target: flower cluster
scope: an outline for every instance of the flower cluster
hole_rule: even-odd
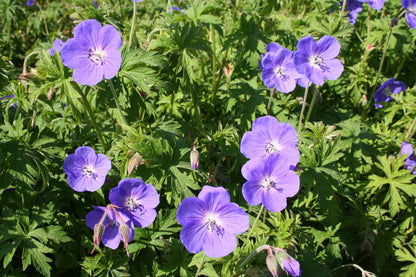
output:
[[[93,206],[94,210],[90,212],[86,215],[86,222],[87,226],[94,230],[94,246],[92,253],[99,244],[101,240],[105,246],[115,250],[122,240],[127,251],[128,244],[134,237],[134,226],[142,228],[149,226],[155,220],[157,213],[155,209],[159,203],[159,196],[155,188],[151,185],[138,178],[128,178],[120,181],[117,187],[112,188],[109,194],[109,199],[111,203],[105,207],[99,206]],[[77,147],[74,154],[68,155],[64,162],[63,168],[68,177],[68,183],[76,192],[91,191],[96,191],[103,185],[107,174],[111,168],[111,162],[109,158],[103,154],[96,154],[92,148],[87,146]]]
[[[286,197],[292,197],[298,192],[300,184],[299,176],[293,170],[299,161],[300,157],[299,151],[297,147],[298,138],[294,127],[288,123],[281,123],[275,118],[271,116],[265,116],[256,119],[253,123],[252,130],[245,133],[241,141],[240,150],[246,158],[250,159],[242,168],[242,174],[247,181],[243,184],[242,192],[245,199],[249,204],[255,206],[262,203],[270,212],[279,212],[286,208]]]
[[[323,85],[326,79],[331,80],[335,80],[340,76],[344,69],[343,65],[336,57],[340,51],[340,44],[334,37],[328,36],[324,36],[316,43],[311,35],[300,39],[297,44],[297,51],[293,52],[283,47],[277,43],[270,43],[266,49],[266,54],[262,55],[259,65],[262,72],[262,78],[265,85],[270,88],[275,87],[279,92],[288,93],[294,90],[297,84],[304,87],[311,83],[318,85]]]
[[[225,256],[229,254],[236,248],[237,244],[236,234],[244,233],[249,227],[249,216],[235,203],[230,202],[230,197],[228,192],[222,187],[218,187],[204,186],[197,197],[189,197],[183,200],[178,207],[176,216],[178,221],[183,227],[180,233],[180,239],[188,251],[192,253],[196,253],[203,251],[207,256],[216,258]]]
[[[128,244],[134,237],[134,226],[142,228],[149,226],[155,220],[157,213],[155,209],[159,203],[159,196],[156,190],[152,185],[143,183],[145,182],[138,178],[128,178],[120,181],[117,187],[113,188],[108,195],[111,203],[105,207],[97,207],[93,206],[94,210],[88,213],[85,218],[87,226],[94,230],[94,249],[98,246],[101,239],[105,246],[115,250],[121,241],[123,241],[126,252]]]

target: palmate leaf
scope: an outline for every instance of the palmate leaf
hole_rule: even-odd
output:
[[[416,275],[416,248],[413,246],[409,246],[409,249],[405,247],[399,248],[401,249],[396,250],[395,254],[396,254],[398,261],[404,262],[407,263],[411,263],[406,265],[401,268],[402,271],[399,276],[402,277],[415,277]]]
[[[369,178],[370,182],[367,186],[367,190],[372,194],[380,193],[383,188],[388,185],[387,193],[384,189],[385,196],[382,204],[388,204],[390,212],[393,218],[401,209],[406,208],[406,199],[405,195],[412,197],[416,196],[416,186],[412,182],[415,176],[409,173],[409,171],[402,168],[406,156],[404,155],[395,159],[385,156],[379,156],[378,159],[379,162],[374,164],[386,175],[384,176],[379,176],[373,173]]]
[[[46,255],[54,251],[45,244],[52,240],[57,243],[64,242],[68,242],[72,240],[66,233],[61,226],[55,225],[45,226],[47,227],[36,228],[42,220],[43,216],[35,213],[44,212],[44,209],[33,209],[31,217],[27,209],[21,209],[16,212],[7,207],[3,207],[3,223],[6,225],[0,225],[0,230],[2,234],[0,238],[0,258],[3,258],[3,266],[7,267],[12,260],[17,248],[22,248],[22,255],[21,260],[24,271],[30,265],[34,266],[36,270],[45,276],[50,276],[52,258]]]

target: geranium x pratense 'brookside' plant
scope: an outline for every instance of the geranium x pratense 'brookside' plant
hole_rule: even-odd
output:
[[[344,69],[343,65],[340,60],[336,59],[340,51],[341,46],[335,38],[331,36],[324,36],[317,42],[315,42],[311,35],[309,35],[300,39],[297,44],[297,50],[294,61],[298,72],[307,76],[312,83],[320,86],[324,84],[325,79],[331,80],[335,80],[340,76]]]
[[[120,68],[122,59],[119,49],[122,44],[120,33],[111,25],[102,26],[96,19],[88,19],[78,24],[74,29],[74,38],[69,39],[64,43],[61,54],[63,64],[69,68],[73,68],[73,80],[82,85],[95,85],[100,82],[103,78],[110,79],[114,77],[118,72]]]
[[[375,108],[380,108],[384,106],[379,103],[386,102],[388,102],[394,99],[394,98],[390,95],[399,93],[406,90],[406,86],[403,82],[399,81],[397,81],[393,78],[390,78],[379,87],[376,91],[373,96],[375,103]]]
[[[64,161],[63,167],[64,171],[68,176],[68,182],[71,188],[78,192],[88,191],[92,192],[101,188],[105,181],[106,176],[111,168],[111,161],[105,154],[96,154],[92,148],[87,146],[77,147],[74,154],[68,155]]]
[[[216,258],[225,256],[229,254],[236,248],[237,244],[236,234],[244,233],[249,227],[249,216],[235,203],[231,203],[229,193],[222,187],[218,187],[204,186],[197,197],[189,197],[183,200],[180,204],[177,211],[177,220],[183,227],[180,233],[180,239],[188,251],[192,253],[197,253],[203,250],[207,256]]]
[[[287,204],[286,197],[292,197],[299,191],[300,179],[298,175],[292,170],[290,170],[290,165],[286,157],[276,153],[274,153],[269,155],[266,159],[262,158],[257,158],[249,160],[242,168],[242,174],[247,181],[243,186],[242,191],[244,197],[248,204],[255,206],[262,203],[266,208],[268,210],[272,212],[279,212],[286,208]]]
[[[156,217],[157,213],[155,208],[159,203],[159,196],[156,190],[152,185],[143,183],[145,182],[138,178],[128,178],[120,181],[117,187],[110,190],[109,197],[110,201],[115,205],[121,208],[121,211],[129,217],[135,225],[142,228],[150,225]]]
[[[241,153],[248,159],[258,158],[264,158],[273,153],[280,153],[281,155],[286,157],[290,165],[295,166],[299,162],[300,156],[299,151],[297,147],[298,139],[296,131],[294,127],[288,123],[280,123],[275,117],[269,116],[264,116],[256,119],[252,125],[252,130],[245,133],[242,138],[240,148]]]

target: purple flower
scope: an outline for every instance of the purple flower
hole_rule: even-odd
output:
[[[13,98],[17,97],[14,95],[9,95],[1,98],[0,97],[0,102],[3,103],[11,103],[9,104],[9,108],[12,107],[17,107],[17,103],[13,103],[13,102],[6,99]],[[2,101],[3,100],[5,101]]]
[[[142,2],[144,0],[133,0],[136,2]]]
[[[287,204],[286,197],[292,197],[298,192],[300,184],[300,180],[298,175],[294,171],[290,170],[290,165],[285,157],[277,153],[274,153],[269,155],[266,159],[260,158],[250,159],[242,168],[241,173],[247,181],[243,184],[242,192],[245,199],[251,206],[256,206],[262,203],[266,208],[268,210],[272,212],[279,212],[286,208]]]
[[[263,56],[261,61],[262,69],[262,78],[265,85],[270,88],[275,87],[279,92],[288,93],[294,90],[296,86],[296,79],[300,78],[301,76],[296,70],[293,57],[293,53],[289,50],[282,47],[274,52],[268,52]]]
[[[180,8],[176,6],[172,6],[169,10],[169,12],[171,12],[175,10],[177,11],[181,11],[181,9]]]
[[[300,156],[299,151],[297,148],[298,139],[296,131],[294,127],[288,123],[280,123],[275,117],[269,116],[263,116],[255,120],[252,125],[252,131],[248,131],[243,135],[240,147],[241,152],[247,159],[260,158],[265,158],[272,153],[280,153],[281,155],[286,157],[290,165],[295,166],[299,162]]]
[[[406,142],[403,142],[401,147],[400,154],[400,155],[404,155],[407,154],[407,157],[404,165],[405,169],[410,170],[414,170],[410,173],[414,175],[416,174],[416,167],[415,169],[416,163],[416,158],[414,154],[413,148],[411,144]]]
[[[416,28],[416,1],[414,0],[402,0],[401,2],[403,7],[406,11],[405,18],[406,16],[406,20],[410,28]]]
[[[266,53],[269,52],[277,52],[277,50],[281,49],[285,49],[284,47],[279,44],[275,42],[270,42],[266,47]],[[263,72],[263,59],[265,55],[266,54],[260,54],[261,58],[259,63],[259,67]]]
[[[52,56],[54,56],[55,51],[59,52],[60,53],[62,49],[63,45],[63,41],[60,39],[55,39],[53,44],[53,48],[49,49],[51,57]]]
[[[365,3],[369,3],[369,6],[374,9],[377,10],[379,10],[383,8],[384,4],[384,2],[387,0],[358,0],[361,2]]]
[[[401,82],[402,81],[397,81],[393,78],[390,78],[379,87],[376,91],[373,96],[373,98],[375,102],[375,108],[380,108],[384,106],[379,103],[386,102],[388,102],[394,99],[394,98],[390,95],[399,93],[407,89],[405,83]]]
[[[125,225],[128,226],[128,237],[127,242],[130,242],[134,237],[134,227],[133,223],[128,216],[119,211],[114,207],[109,207],[93,206],[94,210],[88,213],[85,218],[87,226],[93,230],[95,230],[96,224],[103,225],[105,229],[102,234],[101,239],[104,245],[109,248],[114,249],[118,248],[120,241],[124,240],[122,235],[120,231],[121,227]],[[96,245],[95,239],[94,244]],[[93,235],[96,237],[96,234]]]
[[[331,80],[335,80],[340,76],[344,68],[340,60],[334,58],[340,53],[340,44],[334,37],[328,36],[324,36],[316,43],[310,34],[309,36],[300,39],[297,44],[297,50],[294,61],[298,72],[307,76],[311,82],[319,86],[323,85],[326,79]]]
[[[235,203],[231,203],[229,193],[222,187],[218,187],[204,186],[197,197],[189,197],[183,200],[178,207],[176,216],[178,221],[183,227],[180,233],[180,239],[189,252],[194,253],[204,251],[207,256],[215,258],[226,256],[232,252],[237,245],[237,240],[235,235],[243,233],[249,228],[249,216]]]
[[[196,170],[198,168],[199,162],[199,153],[197,149],[195,144],[193,144],[190,156],[190,161],[192,168]]]
[[[103,78],[110,79],[116,75],[121,65],[121,54],[119,50],[122,43],[120,35],[116,28],[110,25],[102,26],[96,19],[88,19],[78,24],[74,29],[74,38],[68,39],[63,46],[61,54],[63,64],[68,67],[74,69],[73,74],[73,79],[78,83],[84,85],[95,85],[100,82]]]
[[[286,258],[280,257],[282,266],[290,275],[295,276],[300,276],[300,275],[302,271],[301,271],[299,262],[293,258],[291,256],[287,255],[288,257]]]
[[[27,0],[27,1],[26,5],[29,6],[33,6],[35,1],[36,0]]]
[[[345,11],[349,11],[348,15],[347,16],[349,21],[353,26],[356,22],[356,19],[358,15],[362,10],[362,2],[358,0],[347,0],[346,4]],[[340,3],[341,7],[343,5],[343,1],[341,1]]]
[[[96,8],[98,9],[98,5],[96,1],[92,1],[92,3],[95,7]]]
[[[92,148],[87,146],[77,147],[74,154],[67,155],[63,165],[63,169],[68,176],[68,182],[71,188],[78,192],[88,191],[92,192],[101,188],[105,181],[105,178],[111,168],[111,161],[105,154],[96,154]]]
[[[159,196],[156,190],[152,185],[143,183],[145,182],[138,178],[128,178],[120,181],[117,187],[114,187],[109,194],[109,199],[111,203],[121,208],[121,211],[130,218],[135,225],[142,228],[149,226],[155,219],[157,214],[155,208],[159,203]]]

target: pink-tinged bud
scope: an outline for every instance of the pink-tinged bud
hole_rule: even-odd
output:
[[[191,165],[193,169],[197,169],[199,164],[199,152],[197,150],[195,145],[194,144],[190,155],[190,159]]]
[[[272,276],[277,277],[278,275],[278,263],[276,257],[273,255],[268,255],[266,259],[266,264],[269,270],[272,275]]]
[[[93,238],[94,246],[91,252],[92,255],[94,251],[97,246],[98,248],[102,237],[105,230],[105,226],[99,223],[94,225],[94,236]]]
[[[133,169],[137,169],[138,166],[144,164],[142,156],[138,153],[136,152],[130,159],[128,162],[128,175],[130,175],[133,170]]]
[[[129,257],[128,249],[129,233],[129,227],[127,225],[123,224],[119,229],[121,235],[123,240],[124,246],[124,247],[126,250],[127,256]]]
[[[368,51],[371,51],[375,48],[372,44],[368,44],[366,47],[367,52]]]
[[[54,93],[52,88],[51,86],[47,95],[47,99],[50,100],[52,99]]]
[[[226,64],[225,63],[224,72],[225,76],[228,78],[230,78],[233,72],[234,68],[234,64],[230,62]]]

